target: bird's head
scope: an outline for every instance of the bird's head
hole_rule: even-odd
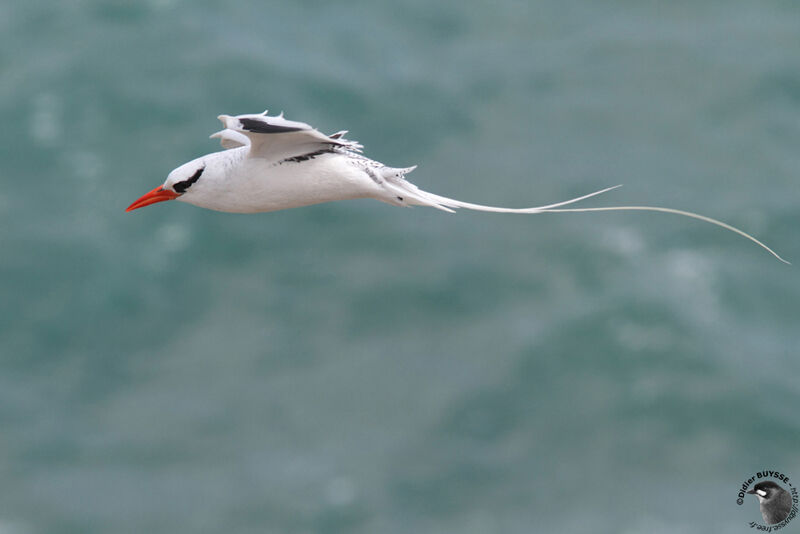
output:
[[[170,172],[166,180],[162,185],[155,188],[138,199],[129,206],[125,211],[130,211],[159,202],[176,199],[184,195],[190,195],[193,191],[201,188],[196,185],[206,170],[208,163],[204,158],[199,158],[184,164]]]
[[[770,500],[781,492],[782,488],[776,483],[772,481],[763,481],[755,484],[751,490],[747,491],[748,494],[753,494],[758,498],[759,502],[764,502]]]

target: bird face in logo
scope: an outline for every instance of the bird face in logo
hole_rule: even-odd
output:
[[[765,523],[769,525],[779,523],[785,519],[790,513],[792,506],[792,499],[789,492],[773,481],[764,481],[758,483],[750,490],[746,493],[755,495],[758,499],[760,504],[760,510]]]

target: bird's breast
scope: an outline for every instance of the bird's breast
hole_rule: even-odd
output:
[[[370,196],[375,185],[364,172],[350,162],[345,154],[322,154],[306,159],[288,159],[277,163],[255,158],[245,158],[238,169],[231,169],[227,182],[228,187],[220,193],[218,210],[247,213],[273,211],[333,201],[365,197]]]

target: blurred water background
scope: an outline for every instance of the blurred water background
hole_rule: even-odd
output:
[[[206,136],[220,128],[215,115],[279,111],[329,132],[347,128],[369,156],[394,166],[421,165],[409,178],[424,189],[463,200],[520,207],[553,202],[622,182],[625,187],[587,205],[646,203],[698,211],[749,230],[790,259],[800,263],[798,180],[800,168],[800,4],[787,1],[581,1],[223,2],[178,0],[47,2],[7,0],[0,5],[0,297],[0,533],[312,533],[743,532],[760,517],[755,500],[734,504],[741,481],[757,470],[778,469],[800,480],[800,328],[798,267],[787,267],[742,238],[698,222],[659,214],[623,213],[521,216],[400,209],[372,201],[353,201],[267,214],[231,216],[170,202],[127,214],[123,209],[184,161],[219,148]]]

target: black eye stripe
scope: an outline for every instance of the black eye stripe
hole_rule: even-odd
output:
[[[183,193],[192,185],[196,182],[204,171],[205,167],[201,167],[189,178],[183,181],[178,182],[174,184],[173,189],[178,193]]]

